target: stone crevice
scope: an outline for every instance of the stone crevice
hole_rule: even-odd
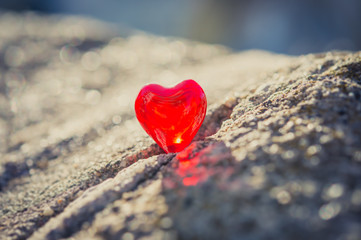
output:
[[[100,184],[87,189],[79,198],[73,202],[60,214],[49,221],[41,230],[41,228],[29,239],[58,239],[70,237],[81,229],[84,223],[91,223],[96,213],[104,209],[109,204],[115,201],[121,197],[123,193],[135,190],[139,185],[155,176],[159,169],[173,159],[174,154],[164,154],[166,155],[155,156],[145,159],[140,159],[134,164],[122,170],[113,178],[108,179]],[[59,224],[52,225],[55,221]]]

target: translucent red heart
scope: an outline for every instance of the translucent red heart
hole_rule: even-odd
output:
[[[157,143],[166,153],[181,151],[190,144],[192,140],[198,131],[204,119],[206,113],[207,105],[206,95],[198,83],[190,79],[182,82],[171,88],[166,88],[156,84],[147,85],[141,89],[135,102],[135,107],[136,117],[144,129]]]

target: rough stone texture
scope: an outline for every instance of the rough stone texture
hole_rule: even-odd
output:
[[[0,239],[281,239],[361,239],[361,53],[334,52],[296,57],[284,56],[258,51],[234,53],[221,46],[215,46],[183,40],[158,37],[137,33],[128,38],[120,38],[115,30],[96,21],[73,18],[43,17],[30,14],[22,15],[2,14],[0,21]],[[140,87],[149,82],[170,85],[191,77],[202,85],[210,102],[207,117],[193,143],[180,154],[165,154],[144,132],[134,117],[133,102]]]

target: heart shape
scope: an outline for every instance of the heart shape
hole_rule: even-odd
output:
[[[147,85],[140,90],[135,102],[135,110],[136,116],[141,125],[144,129],[166,153],[175,152],[179,152],[189,145],[199,129],[205,117],[207,105],[206,95],[200,85],[193,80],[189,79],[182,82],[171,88],[166,88],[156,84]]]

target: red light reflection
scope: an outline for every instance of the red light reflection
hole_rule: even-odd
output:
[[[222,167],[220,168],[216,166],[230,158],[231,158],[231,154],[228,148],[222,143],[217,142],[208,146],[197,152],[200,147],[195,141],[188,147],[183,151],[177,154],[176,159],[178,164],[175,170],[176,175],[181,178],[184,186],[194,186],[203,182],[218,172],[220,172],[225,169]],[[168,182],[167,186],[174,186],[174,184]]]

